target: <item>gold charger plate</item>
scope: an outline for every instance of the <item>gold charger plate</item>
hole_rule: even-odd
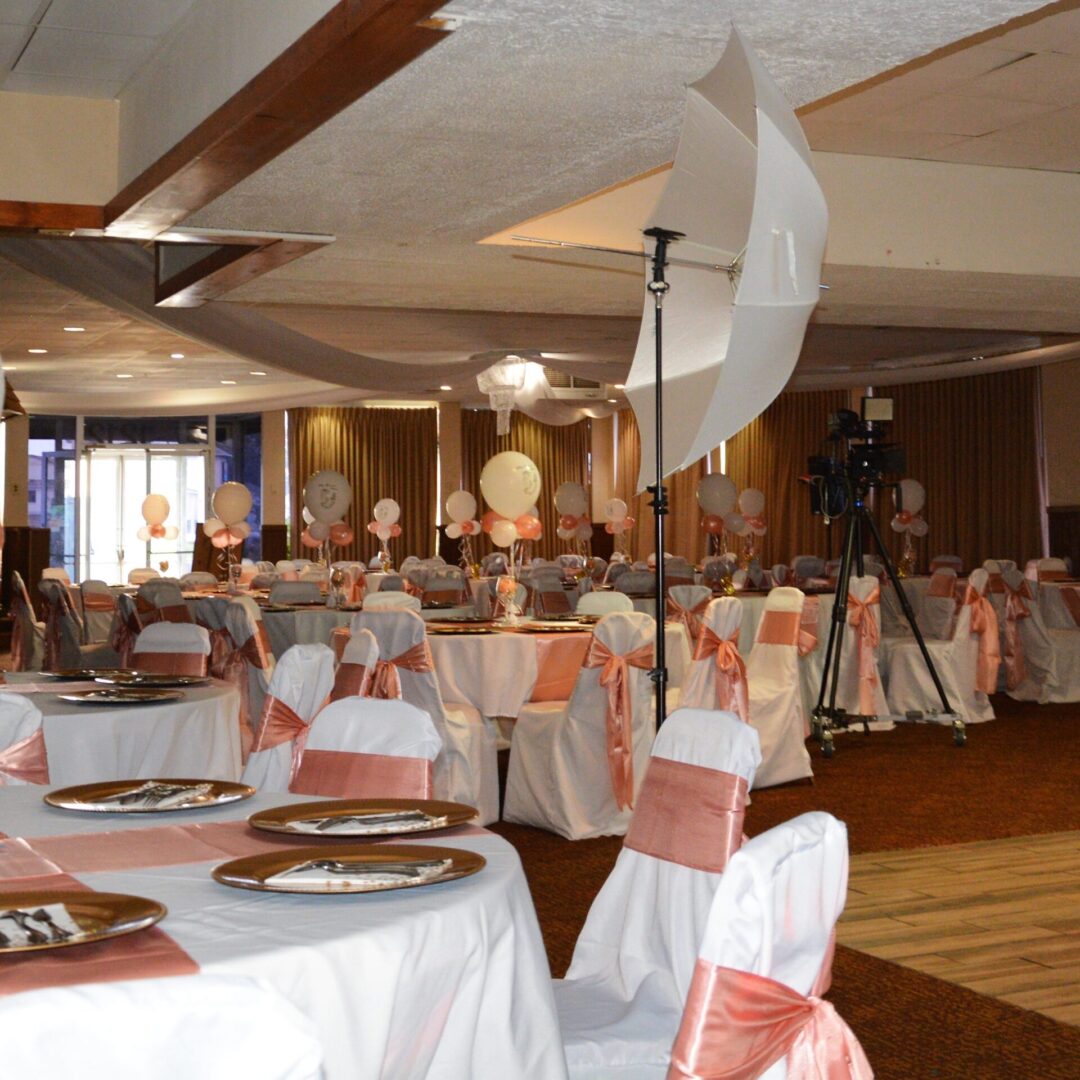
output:
[[[209,676],[183,675],[172,675],[155,673],[131,672],[122,672],[111,675],[96,675],[94,681],[107,685],[126,688],[163,688],[207,685],[211,681]]]
[[[495,627],[485,626],[430,626],[427,630],[428,634],[441,636],[450,635],[481,635],[492,634],[496,632]]]
[[[228,781],[186,778],[154,778],[112,780],[72,786],[52,791],[44,795],[44,802],[54,808],[83,812],[108,813],[159,813],[202,808],[230,803],[250,798],[257,789],[248,785]],[[211,784],[210,792],[190,802],[162,807],[143,807],[123,806],[113,803],[102,804],[100,800],[131,791],[149,782],[182,785]]]
[[[130,669],[114,668],[90,668],[88,669],[65,669],[47,670],[39,672],[42,677],[58,681],[73,681],[95,679],[101,677],[113,677],[131,673]]]
[[[227,862],[214,868],[211,876],[221,884],[246,889],[308,895],[329,895],[374,892],[420,887],[454,880],[474,874],[487,865],[484,857],[472,851],[455,848],[419,845],[381,844],[369,845],[317,846],[245,857]],[[451,866],[437,878],[413,882],[405,881],[373,887],[369,884],[357,886],[345,879],[330,886],[304,888],[300,882],[292,885],[267,880],[292,868],[329,859],[336,863],[369,867],[415,860],[450,860]]]
[[[57,695],[61,700],[76,704],[89,705],[134,705],[182,700],[186,695],[180,690],[111,687],[98,690],[89,690]]]
[[[476,808],[458,803],[433,800],[411,799],[349,799],[345,800],[327,800],[286,805],[256,812],[248,818],[248,823],[254,828],[297,836],[319,836],[319,833],[294,828],[292,823],[305,820],[324,819],[360,818],[390,814],[403,811],[418,811],[441,823],[395,825],[389,822],[385,827],[360,829],[351,832],[340,829],[322,834],[329,838],[397,835],[437,830],[464,824],[478,816]]]
[[[35,944],[0,945],[0,954],[64,948],[117,937],[148,928],[162,919],[167,913],[166,907],[159,902],[138,896],[100,892],[65,890],[36,890],[25,892],[0,892],[0,913],[14,909],[33,911],[51,904],[63,904],[71,917],[83,932],[65,939]]]
[[[591,631],[592,626],[584,624],[573,624],[560,623],[556,624],[522,624],[515,627],[509,626],[503,628],[508,631],[524,633],[583,633]]]

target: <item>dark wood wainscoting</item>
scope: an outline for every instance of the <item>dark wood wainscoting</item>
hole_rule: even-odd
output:
[[[1050,554],[1056,557],[1071,557],[1074,572],[1080,571],[1080,506],[1048,507],[1049,540]]]

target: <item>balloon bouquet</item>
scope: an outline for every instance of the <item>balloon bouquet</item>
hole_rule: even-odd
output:
[[[448,497],[445,505],[447,513],[451,520],[446,526],[447,538],[460,540],[460,565],[474,577],[479,577],[479,567],[475,561],[472,549],[472,537],[480,533],[482,526],[480,521],[475,519],[477,508],[476,498],[471,493],[458,489]]]
[[[179,528],[175,526],[168,526],[164,524],[170,512],[170,505],[165,496],[158,494],[150,494],[143,501],[141,510],[145,523],[137,532],[138,539],[145,542],[155,539],[175,540],[179,535]],[[168,560],[163,560],[158,564],[163,574],[169,569]]]
[[[383,571],[390,572],[393,565],[388,542],[401,536],[402,530],[399,520],[401,512],[399,504],[393,499],[384,497],[378,500],[373,507],[373,520],[367,524],[367,530],[380,540],[379,555]]]
[[[222,551],[221,560],[231,584],[234,574],[235,550],[250,534],[251,528],[245,520],[252,509],[253,499],[248,489],[240,482],[228,481],[216,489],[211,500],[211,506],[215,516],[207,520],[203,526],[204,534],[209,537],[213,546]]]
[[[354,530],[345,522],[344,517],[351,503],[352,491],[348,481],[341,473],[331,470],[321,470],[310,477],[304,486],[302,515],[305,525],[300,538],[301,543],[305,548],[318,550],[320,563],[325,565],[329,560],[329,545],[344,546],[352,543],[355,538]]]
[[[571,547],[575,554],[586,555],[592,536],[592,525],[588,515],[588,495],[583,485],[575,482],[564,482],[556,489],[554,500],[556,509],[560,516],[556,532],[560,539],[572,542]]]
[[[897,568],[898,576],[903,577],[909,576],[915,572],[917,559],[913,538],[921,538],[928,534],[928,523],[920,516],[925,503],[926,493],[922,483],[907,477],[899,482],[899,500],[897,496],[897,489],[893,490],[894,505],[900,507],[890,522],[891,528],[896,532],[904,535],[904,550]]]
[[[628,507],[624,500],[617,498],[612,498],[605,503],[604,512],[606,519],[605,532],[615,537],[614,550],[624,555],[629,555],[626,536],[634,527],[637,521],[632,517],[628,516]]]
[[[763,514],[765,503],[765,496],[759,489],[748,488],[739,494],[738,503],[740,514],[733,516],[742,518],[741,530],[737,534],[744,537],[744,549],[742,563],[745,569],[757,556],[755,545],[756,538],[765,535],[767,527]]]
[[[496,546],[509,549],[510,572],[504,598],[507,599],[516,592],[516,565],[514,545],[520,541],[538,539],[543,528],[536,512],[536,500],[540,494],[541,480],[538,468],[526,455],[515,451],[504,451],[494,456],[485,464],[480,477],[481,494],[492,509],[482,517],[482,526]],[[513,621],[519,613],[512,601],[505,604],[508,618]]]
[[[724,533],[740,536],[746,535],[746,521],[742,514],[736,511],[738,496],[737,487],[731,479],[722,473],[711,473],[702,478],[697,487],[697,499],[704,513],[700,526],[709,536],[709,554],[721,554],[726,548]]]

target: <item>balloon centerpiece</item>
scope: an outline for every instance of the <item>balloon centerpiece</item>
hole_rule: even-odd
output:
[[[527,456],[515,451],[505,451],[495,455],[485,464],[480,476],[481,493],[491,509],[482,516],[481,526],[496,546],[509,549],[510,580],[516,579],[515,543],[538,539],[542,534],[542,527],[536,508],[536,502],[541,490],[541,480],[538,468]],[[513,598],[516,592],[516,586],[503,597],[507,622],[516,622],[519,611]]]
[[[214,515],[203,524],[203,531],[215,548],[220,550],[219,563],[226,569],[227,577],[231,578],[235,555],[234,548],[238,547],[250,535],[251,529],[246,519],[253,506],[253,499],[249,490],[240,482],[228,481],[217,488],[211,499],[211,507]]]
[[[742,519],[741,531],[733,529],[744,538],[744,550],[740,564],[745,569],[757,558],[756,539],[766,534],[767,526],[763,515],[765,504],[765,496],[759,489],[748,488],[739,493],[738,504]]]
[[[332,470],[322,470],[313,474],[304,485],[302,514],[304,525],[300,538],[301,544],[306,548],[318,551],[318,563],[324,566],[329,563],[329,545],[343,547],[353,543],[355,539],[354,531],[344,519],[352,500],[352,489],[347,479],[339,472]]]
[[[477,499],[470,493],[460,489],[455,491],[447,498],[445,507],[450,520],[446,527],[446,536],[451,539],[458,539],[461,556],[460,563],[464,569],[474,577],[479,577],[479,568],[475,561],[472,546],[472,537],[480,534],[482,526],[480,521],[475,519],[477,508]]]
[[[158,494],[150,494],[143,501],[141,511],[145,523],[137,532],[138,539],[145,542],[155,539],[175,540],[179,535],[179,528],[174,525],[168,526],[164,524],[170,513],[170,505],[165,496]],[[159,565],[164,573],[168,568],[168,562],[163,560]]]
[[[614,544],[614,550],[625,555],[629,554],[627,539],[627,534],[631,532],[636,523],[633,517],[628,516],[628,508],[626,502],[619,498],[612,498],[605,503],[604,510],[606,520],[605,532],[615,537]]]
[[[402,530],[399,520],[401,512],[399,504],[393,499],[384,497],[378,500],[373,507],[373,519],[367,525],[368,531],[377,537],[380,542],[379,554],[383,571],[391,572],[393,565],[388,542],[401,536]]]
[[[592,524],[588,515],[588,495],[584,486],[576,482],[564,482],[556,489],[554,500],[556,510],[559,514],[557,532],[559,538],[570,542],[570,551],[586,556],[592,536]]]
[[[711,473],[702,478],[697,487],[697,499],[704,514],[700,525],[708,537],[707,554],[717,554],[725,549],[724,532],[731,532],[740,535],[745,522],[741,515],[736,513],[737,489],[733,481],[723,473]]]
[[[928,534],[929,525],[920,514],[925,504],[926,493],[922,484],[910,477],[900,481],[898,487],[893,489],[893,500],[897,510],[890,523],[892,530],[904,536],[904,549],[897,568],[898,577],[904,578],[916,572],[917,555],[912,538],[921,538]]]

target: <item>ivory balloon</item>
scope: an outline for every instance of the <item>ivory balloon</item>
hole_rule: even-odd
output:
[[[732,511],[723,516],[724,529],[736,535],[744,535],[744,530],[747,528],[745,519],[742,514]]]
[[[559,539],[566,540],[572,539],[576,534],[576,529],[565,529],[559,525],[556,530],[556,534]]]
[[[212,500],[212,508],[216,516],[227,525],[231,525],[243,521],[251,511],[253,503],[252,495],[243,484],[234,481],[230,481],[221,485],[214,493]]]
[[[903,510],[917,515],[925,505],[926,493],[922,484],[916,480],[910,478],[906,478],[900,481],[900,488]]]
[[[344,519],[352,498],[352,491],[348,481],[341,473],[333,470],[322,470],[312,475],[307,481],[303,490],[303,501],[315,519],[329,524]]]
[[[377,524],[376,534],[379,539],[384,542],[388,541],[392,536],[392,528],[389,524],[382,523]]]
[[[373,511],[373,516],[375,520],[385,525],[390,526],[396,523],[400,516],[400,507],[398,503],[391,498],[381,498],[375,505]]]
[[[148,541],[152,538],[149,530],[149,526],[145,525],[138,529],[137,534],[137,538],[141,541]]]
[[[175,526],[166,526],[165,539],[172,540],[177,538],[180,532],[179,527]]]
[[[203,531],[206,536],[212,538],[225,527],[225,522],[216,517],[211,517],[203,524]]]
[[[612,498],[605,503],[604,510],[605,517],[610,521],[621,521],[626,517],[628,509],[626,502],[618,498]]]
[[[462,526],[459,522],[452,522],[446,526],[446,534],[449,539],[458,539],[463,535]]]
[[[452,521],[457,522],[473,519],[477,509],[476,497],[467,491],[459,489],[451,494],[446,500],[446,510]]]
[[[721,518],[735,509],[737,498],[737,489],[733,481],[723,473],[711,473],[702,478],[697,487],[697,499],[702,509]]]
[[[500,520],[494,524],[491,533],[492,542],[499,547],[509,547],[518,537],[517,528],[513,521],[509,520]]]
[[[492,509],[512,523],[515,519],[528,511],[535,503],[540,492],[541,482],[539,470],[533,461],[524,454],[514,451],[505,451],[495,455],[485,464],[480,477],[480,485],[484,498]]]
[[[142,515],[147,525],[163,524],[168,516],[170,509],[170,504],[164,496],[159,494],[149,494],[143,501],[141,509]]]
[[[317,520],[308,526],[307,531],[311,537],[321,543],[329,538],[331,528],[330,524],[322,521]]]
[[[909,529],[912,535],[918,538],[921,538],[927,535],[929,528],[928,522],[924,519],[920,517],[914,517],[910,524]]]
[[[564,482],[557,487],[554,499],[556,508],[561,515],[581,516],[588,512],[588,498],[586,490],[581,484],[574,482]]]
[[[765,505],[765,495],[759,489],[747,488],[740,495],[738,499],[738,507],[745,518],[756,518],[763,512]]]
[[[251,532],[251,526],[245,520],[228,526],[229,530],[233,537],[238,537],[242,540],[247,538]]]

